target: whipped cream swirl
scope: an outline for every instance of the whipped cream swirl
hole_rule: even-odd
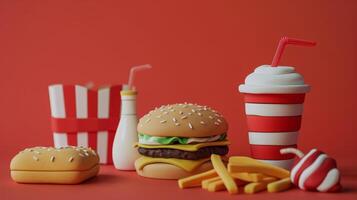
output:
[[[305,93],[310,90],[310,85],[305,84],[303,76],[296,72],[294,67],[284,66],[271,67],[270,65],[263,65],[256,68],[253,73],[247,76],[245,80],[245,84],[241,84],[239,87],[239,91],[243,93],[269,94],[288,94]]]

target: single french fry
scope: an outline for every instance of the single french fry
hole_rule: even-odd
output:
[[[268,184],[267,187],[268,192],[278,192],[286,190],[290,188],[292,184],[291,185],[291,181],[289,177],[287,178],[285,178]]]
[[[210,192],[214,192],[221,191],[226,189],[224,184],[223,180],[218,180],[213,182],[212,181],[209,185],[208,183],[207,190]]]
[[[207,189],[209,184],[216,181],[220,180],[222,179],[218,176],[216,177],[215,177],[208,179],[202,180],[201,185],[203,189]]]
[[[211,161],[214,168],[216,172],[222,180],[225,186],[225,187],[230,194],[234,194],[238,192],[238,188],[234,180],[230,175],[221,159],[219,155],[213,154],[211,156]]]
[[[214,192],[224,190],[226,189],[222,180],[220,178],[220,180],[212,182],[208,184],[207,189],[210,192]],[[243,186],[247,184],[247,182],[237,179],[235,179],[235,184],[236,182],[237,186]]]
[[[267,186],[267,183],[263,182],[253,183],[255,182],[247,184],[244,188],[244,192],[248,194],[252,194],[265,190]]]
[[[256,173],[261,173],[270,176],[276,177],[281,179],[289,177],[290,173],[288,170],[269,164],[247,157],[239,156],[229,157],[228,170],[231,173],[243,172]]]
[[[279,180],[277,178],[273,177],[265,177],[260,181],[265,183],[269,183]]]
[[[230,174],[234,179],[238,179],[248,182],[259,182],[263,180],[263,178],[268,177],[263,174],[259,173],[250,173],[244,172],[241,172],[237,173],[230,173]]]
[[[178,180],[178,184],[181,189],[193,187],[197,187],[202,185],[201,184],[202,180],[209,179],[215,177],[217,177],[217,174],[215,170],[213,169],[202,173],[201,173],[191,176],[184,178]]]

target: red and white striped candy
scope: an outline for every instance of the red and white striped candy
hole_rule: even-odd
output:
[[[299,158],[298,162],[293,166],[290,177],[292,182],[301,189],[310,191],[327,192],[335,192],[341,189],[340,180],[340,173],[337,167],[336,161],[332,158],[327,155],[323,152],[313,148],[310,152],[305,155],[300,151],[291,147],[286,149],[282,149],[281,152],[283,154],[291,153],[295,153]]]

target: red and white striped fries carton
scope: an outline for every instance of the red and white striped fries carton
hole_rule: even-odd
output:
[[[79,85],[68,85],[57,84],[49,86],[49,93],[51,112],[51,127],[53,132],[54,144],[55,147],[76,146],[90,147],[97,151],[100,158],[100,163],[105,164],[112,164],[112,147],[115,133],[119,120],[121,103],[120,92],[122,88],[122,85],[117,85],[101,88],[97,90],[87,89],[89,88]]]
[[[251,94],[245,93],[245,108],[247,120],[247,124],[249,133],[249,141],[251,148],[251,153],[253,158],[279,166],[288,169],[290,169],[294,162],[294,155],[290,154],[281,154],[280,149],[291,147],[297,147],[298,134],[301,124],[301,120],[303,109],[303,105],[305,94]]]

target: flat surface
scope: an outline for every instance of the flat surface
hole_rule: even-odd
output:
[[[230,199],[235,198],[242,199],[267,199],[271,198],[276,199],[312,199],[316,200],[321,199],[337,199],[341,200],[348,199],[357,199],[357,173],[351,172],[352,168],[342,167],[342,172],[344,175],[342,178],[342,184],[344,188],[343,192],[334,194],[330,193],[325,193],[305,192],[295,188],[281,193],[273,193],[263,192],[252,195],[241,194],[235,195],[230,195],[226,192],[221,192],[211,193],[199,188],[182,190],[177,186],[177,181],[167,180],[157,180],[144,178],[139,176],[134,172],[118,171],[112,166],[102,165],[99,176],[84,183],[79,185],[56,185],[20,184],[13,182],[9,176],[7,159],[2,159],[7,161],[2,163],[0,167],[1,173],[0,190],[1,200],[16,199],[46,199],[53,200],[57,199],[62,200],[67,198],[72,199],[116,199],[143,199],[147,200],[170,199],[174,200],[183,199],[203,199],[207,200],[214,199]]]
[[[274,54],[280,37],[288,36],[317,41],[318,45],[312,48],[296,47],[287,47],[281,61],[281,65],[295,66],[297,71],[303,75],[306,83],[313,87],[305,99],[301,131],[299,135],[299,146],[305,153],[315,146],[337,158],[345,156],[352,157],[357,153],[356,132],[357,95],[356,91],[357,79],[357,25],[357,0],[338,1],[334,0],[301,0],[297,1],[275,0],[271,1],[253,0],[157,0],[153,1],[139,0],[89,0],[34,1],[30,0],[1,0],[0,5],[0,112],[0,143],[2,148],[10,149],[14,153],[19,150],[31,146],[48,146],[53,145],[50,123],[50,108],[47,85],[56,83],[71,84],[83,84],[93,81],[96,86],[128,82],[129,68],[134,65],[149,63],[153,66],[152,70],[138,73],[134,83],[138,90],[137,104],[138,115],[141,116],[156,107],[172,103],[189,102],[210,106],[224,115],[230,125],[228,133],[232,143],[231,152],[237,154],[249,154],[249,147],[243,96],[238,91],[238,85],[244,82],[245,77],[258,66],[270,63]]]

